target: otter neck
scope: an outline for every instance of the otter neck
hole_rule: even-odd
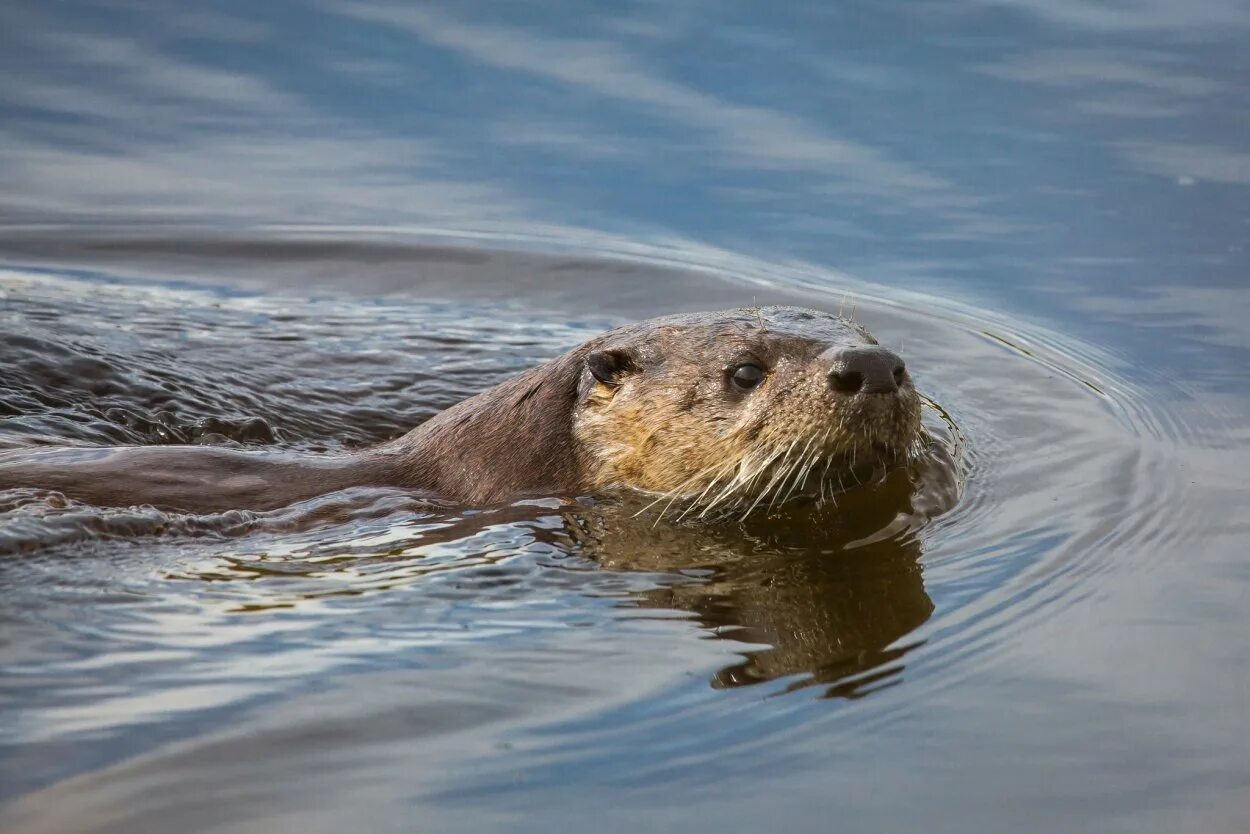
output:
[[[396,441],[373,450],[369,455],[390,479],[406,487],[427,490],[450,499],[475,504],[498,503],[530,495],[574,493],[586,489],[582,451],[572,429],[573,417],[577,405],[581,358],[575,351],[532,369],[445,410]]]

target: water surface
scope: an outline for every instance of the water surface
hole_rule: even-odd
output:
[[[774,830],[953,830],[1245,831],[1250,774],[1247,527],[1250,312],[1245,289],[1250,216],[1245,4],[953,2],[769,8],[677,4],[391,6],[386,4],[6,4],[0,18],[0,448],[175,442],[336,452],[392,438],[452,403],[616,324],[660,313],[791,302],[852,314],[906,358],[922,391],[933,450],[922,462],[817,511],[801,508],[717,528],[660,521],[629,503],[551,498],[483,511],[380,488],[348,490],[271,512],[198,516],[80,505],[37,491],[0,492],[0,819],[8,831],[323,831]]]

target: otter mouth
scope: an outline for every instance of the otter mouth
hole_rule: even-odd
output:
[[[794,502],[836,503],[838,496],[852,489],[881,480],[892,470],[908,464],[924,452],[924,435],[918,430],[896,436],[855,437],[853,442],[830,444],[828,435],[812,437],[804,444],[795,441],[780,450],[755,451],[710,473],[702,486],[659,495],[651,506],[666,501],[663,511],[675,510],[678,521],[689,518],[713,520],[736,517],[742,520],[756,512],[770,512],[777,507]]]

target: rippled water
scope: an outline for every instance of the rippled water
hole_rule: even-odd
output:
[[[851,313],[905,358],[926,400],[930,454],[837,502],[716,527],[659,520],[643,503],[553,497],[481,511],[391,489],[350,489],[271,511],[194,515],[85,505],[32,489],[0,493],[0,828],[15,831],[801,830],[1244,831],[1250,824],[1250,569],[1246,559],[1250,413],[1245,39],[1250,13],[1240,4],[961,2],[707,10],[697,4],[440,8],[364,3],[177,9],[155,4],[5,5],[0,32],[0,264],[0,452],[39,446],[192,443],[319,452],[357,448],[399,435],[447,405],[619,323],[655,314],[787,302]]]

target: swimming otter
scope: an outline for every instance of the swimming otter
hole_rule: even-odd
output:
[[[441,412],[397,440],[350,455],[320,456],[188,446],[40,449],[0,453],[0,489],[34,486],[100,505],[154,504],[157,508],[198,512],[273,508],[349,486],[400,486],[477,506],[537,495],[576,495],[624,488],[654,494],[658,499],[704,515],[725,511],[746,512],[803,494],[823,496],[864,466],[885,467],[907,456],[920,441],[919,397],[899,356],[881,347],[862,326],[826,313],[794,307],[769,307],[663,317],[618,328]]]

